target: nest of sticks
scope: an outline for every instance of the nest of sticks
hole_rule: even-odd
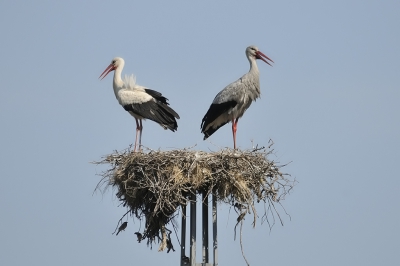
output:
[[[95,164],[108,164],[112,167],[101,174],[102,178],[96,188],[105,190],[110,187],[116,190],[116,196],[121,201],[121,205],[127,208],[127,212],[119,220],[117,227],[122,224],[122,220],[126,215],[130,215],[144,222],[144,228],[142,232],[136,232],[139,242],[147,238],[147,246],[159,242],[159,252],[165,249],[172,250],[171,231],[167,226],[177,227],[174,219],[179,213],[179,207],[189,203],[190,195],[203,193],[212,194],[217,198],[218,202],[227,204],[234,208],[237,214],[237,223],[242,222],[247,214],[252,214],[254,227],[258,216],[254,203],[262,202],[267,206],[261,219],[272,225],[268,217],[277,215],[282,222],[274,204],[279,204],[294,186],[295,180],[290,180],[288,174],[283,174],[280,170],[285,165],[278,165],[266,157],[273,153],[272,144],[268,147],[256,148],[242,151],[227,148],[214,152],[196,151],[190,148],[181,150],[161,151],[147,150],[143,152],[132,152],[130,148],[120,152],[116,151]]]

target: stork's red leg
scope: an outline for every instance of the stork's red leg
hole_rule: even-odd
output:
[[[238,118],[235,120],[236,119],[232,119],[232,129],[233,137],[234,145],[234,149],[236,149],[236,132],[237,128]]]
[[[141,151],[142,147],[141,143],[142,131],[143,128],[142,123],[142,119],[140,119],[139,121],[140,127],[139,125],[140,130],[139,141],[139,151]]]
[[[136,135],[134,148],[134,152],[136,151],[138,136],[139,131],[141,130],[140,127],[138,120],[138,119],[135,118],[136,122]]]

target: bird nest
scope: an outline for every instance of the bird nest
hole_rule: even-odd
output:
[[[242,151],[227,148],[216,152],[206,152],[189,149],[165,151],[148,150],[144,152],[134,152],[129,148],[120,152],[116,151],[95,164],[110,164],[111,168],[101,174],[102,178],[96,189],[111,187],[115,189],[117,198],[121,201],[121,205],[127,208],[127,212],[119,220],[117,227],[122,224],[122,220],[127,214],[136,217],[140,222],[144,221],[144,230],[136,233],[139,242],[147,238],[147,244],[151,246],[156,242],[160,243],[159,251],[173,249],[170,235],[172,231],[166,227],[171,226],[176,228],[174,219],[178,214],[179,207],[186,205],[190,202],[190,196],[204,193],[214,195],[220,203],[224,203],[233,207],[237,214],[237,224],[242,221],[247,214],[253,214],[253,227],[258,217],[254,202],[264,202],[266,206],[262,220],[272,225],[268,218],[271,214],[275,222],[275,213],[280,218],[275,207],[285,196],[293,187],[295,181],[289,179],[287,174],[283,174],[280,170],[282,166],[266,158],[272,153],[271,145],[267,148],[256,148]]]

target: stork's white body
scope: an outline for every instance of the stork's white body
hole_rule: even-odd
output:
[[[271,61],[273,61],[259,51],[257,47],[253,46],[249,46],[246,50],[246,55],[250,64],[250,70],[238,80],[230,84],[217,94],[202,121],[201,127],[205,140],[221,127],[227,123],[232,121],[232,128],[234,144],[234,148],[236,149],[236,129],[238,120],[250,106],[252,102],[259,98],[261,93],[260,91],[259,72],[256,59],[260,59],[269,64],[262,56]]]
[[[158,92],[136,84],[135,76],[131,75],[129,76],[125,75],[124,79],[121,78],[121,73],[124,66],[124,60],[118,57],[113,59],[112,63],[108,67],[102,74],[103,78],[110,72],[114,70],[113,85],[114,93],[120,105],[136,119],[137,130],[134,150],[136,150],[138,135],[140,132],[139,139],[139,146],[141,146],[141,136],[143,127],[142,124],[142,119],[149,119],[159,124],[165,129],[169,129],[173,131],[177,130],[177,123],[175,118],[179,119],[179,115],[174,110],[168,106],[168,99]]]
[[[122,81],[124,85],[120,86],[116,85],[114,80],[113,86],[114,92],[117,99],[120,104],[120,105],[124,106],[130,104],[141,104],[150,101],[154,99],[152,96],[145,92],[145,87],[140,86],[136,84],[135,83],[134,76],[132,75],[130,76],[125,76],[124,80]],[[131,115],[135,116],[135,114]]]

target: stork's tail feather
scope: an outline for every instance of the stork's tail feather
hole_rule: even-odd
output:
[[[210,128],[206,129],[207,128],[207,124],[202,124],[202,132],[204,135],[203,141],[204,140],[205,140],[209,137],[221,127],[225,125],[228,122],[224,122],[226,123],[221,124],[218,126],[214,128],[215,127],[208,127]]]
[[[170,115],[171,115],[175,118],[180,119],[180,117],[177,112],[175,112],[172,108],[165,104],[163,104],[161,105],[164,110]]]
[[[167,105],[163,104],[159,104],[160,109],[157,110],[159,110],[159,114],[158,116],[161,123],[159,124],[161,125],[165,128],[163,129],[169,129],[174,132],[175,131],[176,131],[178,127],[176,119],[178,119],[180,118],[178,114],[171,108]]]
[[[178,126],[176,120],[174,123],[168,124],[162,124],[162,125],[164,129],[168,129],[174,132],[177,130]]]

